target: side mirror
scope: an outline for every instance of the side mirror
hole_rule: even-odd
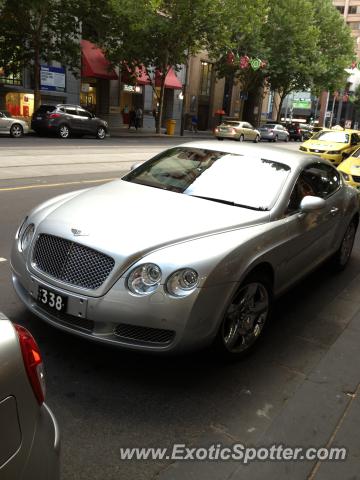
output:
[[[324,208],[326,204],[325,200],[319,197],[315,196],[305,196],[302,200],[300,204],[300,209],[301,211],[306,213],[315,211]]]
[[[145,162],[138,162],[133,164],[132,164],[130,168],[131,171],[135,170],[137,168]]]

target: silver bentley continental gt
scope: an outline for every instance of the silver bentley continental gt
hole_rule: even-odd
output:
[[[327,161],[298,153],[249,145],[230,145],[220,148],[217,141],[187,143],[167,150],[142,164],[120,179],[103,185],[58,196],[33,209],[22,222],[17,232],[12,251],[12,278],[15,289],[22,302],[41,319],[62,330],[100,342],[143,351],[179,352],[212,344],[229,356],[242,356],[258,342],[269,316],[273,299],[328,258],[339,269],[345,268],[350,256],[359,220],[359,199],[356,190],[346,185],[338,171]]]

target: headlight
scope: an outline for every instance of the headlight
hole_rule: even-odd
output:
[[[341,151],[339,150],[335,151],[329,151],[326,153],[333,155],[337,154],[341,154]]]
[[[25,251],[30,244],[34,233],[35,227],[34,229],[34,224],[30,223],[26,228],[20,238],[20,247],[21,251]]]
[[[168,292],[173,295],[180,297],[184,297],[188,295],[194,291],[198,284],[199,280],[198,273],[194,270],[190,268],[186,268],[177,271],[172,274],[167,281],[166,286]]]
[[[151,263],[147,263],[135,268],[130,274],[127,280],[127,284],[130,291],[139,295],[147,295],[155,291],[158,287],[160,285],[162,272],[159,266],[155,264]]]

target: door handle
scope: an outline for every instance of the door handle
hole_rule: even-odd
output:
[[[338,214],[339,210],[340,209],[336,207],[332,207],[330,210],[330,215],[334,216]]]

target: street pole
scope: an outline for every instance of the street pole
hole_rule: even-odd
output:
[[[335,101],[335,95],[333,95],[333,100],[331,113],[330,118],[330,124],[329,126],[331,129],[332,125],[334,113]]]
[[[183,95],[182,105],[181,112],[181,118],[180,135],[184,137],[185,121],[185,115],[186,111],[185,109],[186,105],[187,91],[187,87],[189,79],[189,50],[188,48],[187,52],[185,68],[185,82],[183,85],[182,95]]]
[[[331,92],[327,91],[326,103],[324,112],[323,121],[322,127],[325,127],[326,125],[326,120],[327,116],[326,118],[328,108],[330,93]]]

